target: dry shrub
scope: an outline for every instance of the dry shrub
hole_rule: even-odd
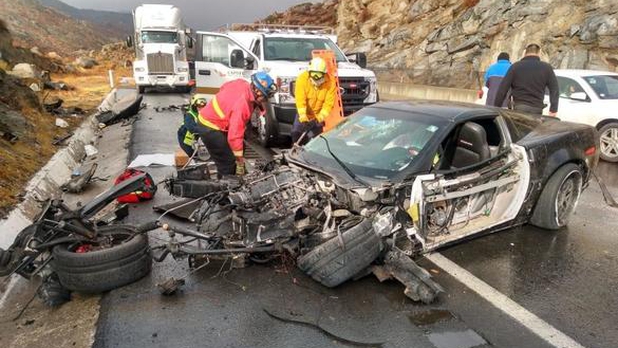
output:
[[[359,23],[362,23],[366,21],[370,18],[370,14],[368,10],[365,8],[360,11],[358,18]]]

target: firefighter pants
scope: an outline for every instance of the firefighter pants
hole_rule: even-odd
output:
[[[225,175],[234,175],[236,172],[236,159],[228,144],[227,133],[204,126],[200,126],[199,129],[199,135],[208,151],[217,168],[219,178]]]
[[[303,123],[299,121],[297,113],[294,121],[291,132],[292,141],[295,143],[299,140],[302,134],[306,132],[306,134],[303,139],[298,145],[303,145],[313,138],[321,134],[323,130],[323,124],[313,121]]]

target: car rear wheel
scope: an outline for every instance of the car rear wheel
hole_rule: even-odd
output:
[[[600,145],[601,149],[600,154],[601,159],[610,162],[618,162],[618,123],[609,123],[600,128],[599,132],[600,134]]]
[[[580,168],[576,164],[569,163],[559,168],[550,178],[544,188],[538,200],[532,217],[530,221],[533,225],[546,229],[553,230],[559,229],[567,225],[570,216],[575,209],[580,196],[583,180],[583,176]]]

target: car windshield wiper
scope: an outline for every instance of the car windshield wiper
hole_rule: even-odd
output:
[[[368,184],[368,183],[361,179],[355,174],[331,151],[328,140],[322,135],[319,135],[320,138],[323,139],[326,145],[327,150],[332,157],[344,170],[350,177],[359,183],[367,187],[368,187],[372,186]]]

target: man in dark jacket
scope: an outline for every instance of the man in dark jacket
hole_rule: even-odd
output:
[[[547,63],[539,61],[540,46],[533,44],[526,46],[525,57],[513,64],[502,81],[499,88],[493,106],[502,106],[504,100],[510,88],[513,99],[513,109],[522,112],[541,115],[545,106],[544,101],[545,89],[549,88],[550,103],[549,116],[557,116],[559,94],[558,83],[552,67]]]
[[[491,65],[487,70],[484,77],[484,81],[485,85],[488,89],[486,101],[486,105],[493,106],[495,101],[496,94],[504,77],[511,66],[510,58],[508,52],[502,52],[498,55],[497,62]],[[503,102],[502,107],[508,107],[508,95]]]

